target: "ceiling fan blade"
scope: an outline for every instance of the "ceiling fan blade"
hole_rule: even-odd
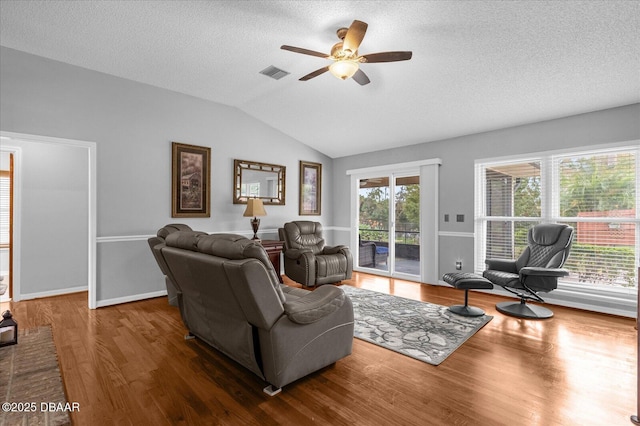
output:
[[[372,63],[389,62],[402,61],[411,59],[412,55],[412,51],[395,51],[391,52],[384,52],[362,55],[362,56],[366,61],[366,63]]]
[[[318,76],[328,71],[330,66],[326,66],[304,76],[299,79],[301,81],[306,81],[310,79]]]
[[[307,49],[291,46],[286,45],[282,45],[280,49],[287,50],[292,52],[299,53],[314,56],[325,58],[326,58],[330,57],[327,54]]]
[[[354,74],[352,78],[359,84],[361,85],[365,85],[370,83],[370,80],[366,74],[360,69],[358,69],[358,71]]]
[[[368,24],[362,21],[354,20],[347,32],[344,39],[343,44],[343,50],[348,51],[355,53],[360,45],[364,37],[367,30]]]

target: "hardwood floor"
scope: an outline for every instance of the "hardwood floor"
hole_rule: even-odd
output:
[[[502,297],[474,292],[470,294],[470,304],[484,308],[494,319],[436,367],[356,339],[352,355],[318,372],[284,387],[282,393],[272,398],[263,393],[264,381],[198,340],[184,341],[185,330],[177,309],[168,305],[165,297],[92,310],[87,309],[87,293],[82,293],[29,301],[0,304],[0,311],[10,308],[22,329],[51,323],[68,400],[79,403],[81,411],[71,414],[75,425],[247,424],[252,425],[301,424],[362,425],[629,425],[629,416],[636,413],[636,337],[635,320],[552,306],[556,317],[543,321],[521,320],[496,313],[494,306]],[[347,284],[445,305],[462,303],[463,292],[447,287],[432,286],[356,273]]]

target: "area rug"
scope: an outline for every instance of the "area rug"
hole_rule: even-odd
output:
[[[36,328],[24,330],[19,329],[18,344],[0,348],[0,421],[0,425],[43,425],[50,426],[71,425],[68,406],[62,382],[50,325]]]
[[[466,317],[451,313],[446,306],[423,302],[345,285],[341,287],[350,298],[353,305],[355,322],[354,337],[372,343],[433,365],[438,365],[493,318],[492,316]]]

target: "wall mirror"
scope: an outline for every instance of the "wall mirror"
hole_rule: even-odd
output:
[[[249,198],[260,198],[265,205],[285,205],[285,186],[286,178],[285,174],[286,170],[286,166],[235,159],[234,162],[234,191],[233,204],[246,204]]]

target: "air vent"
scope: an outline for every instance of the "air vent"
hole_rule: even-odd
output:
[[[290,73],[278,68],[274,66],[270,66],[259,72],[262,74],[272,78],[278,80],[290,74]]]

